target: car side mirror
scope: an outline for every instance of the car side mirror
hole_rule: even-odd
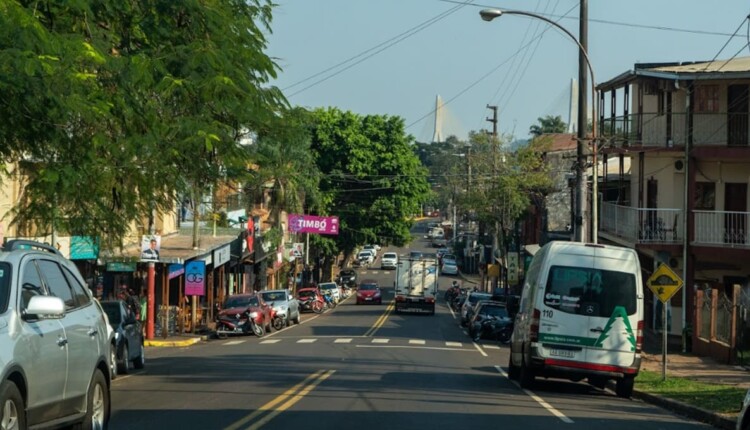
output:
[[[65,304],[62,299],[54,296],[49,296],[37,295],[30,298],[28,305],[24,311],[24,319],[59,319],[65,316]]]

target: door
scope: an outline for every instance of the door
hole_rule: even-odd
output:
[[[727,130],[727,143],[731,146],[748,146],[748,85],[731,85],[728,87]]]
[[[745,244],[747,239],[747,194],[748,188],[746,183],[725,183],[724,208],[726,212],[724,216],[724,242],[730,244]]]

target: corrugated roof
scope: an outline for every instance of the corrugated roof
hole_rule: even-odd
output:
[[[545,143],[549,142],[549,146],[545,149],[547,153],[574,150],[577,148],[577,142],[576,135],[569,133],[547,133],[535,138],[535,140],[539,140]]]
[[[750,72],[750,57],[740,57],[727,60],[719,60],[707,62],[700,62],[685,64],[659,67],[649,68],[648,70],[661,72],[682,73],[716,73],[720,72],[725,73]]]

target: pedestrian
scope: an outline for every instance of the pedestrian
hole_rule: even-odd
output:
[[[148,310],[147,303],[147,297],[143,288],[142,288],[139,295],[140,321],[144,338],[146,334],[147,308]]]

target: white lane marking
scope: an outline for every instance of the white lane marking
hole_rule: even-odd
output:
[[[562,421],[571,425],[574,421],[552,406],[543,399],[531,391],[530,390],[521,388],[522,391],[546,409],[551,413],[556,416]],[[501,366],[495,365],[496,370],[502,375],[507,378],[508,377],[507,373],[503,370]],[[520,385],[516,381],[510,380],[513,384],[520,388]]]
[[[300,339],[296,342],[299,343],[313,343],[317,341],[317,339],[303,338],[305,339]]]
[[[445,342],[445,345],[448,347],[455,347],[462,348],[463,344],[460,342]]]
[[[425,345],[425,340],[417,339],[410,339],[409,342],[409,344],[421,345]]]
[[[247,342],[244,340],[236,340],[232,341],[229,341],[222,344],[224,346],[228,346],[241,344]]]
[[[377,338],[373,338],[375,339],[372,339],[371,343],[384,344],[385,344],[389,343],[390,339]]]
[[[501,348],[497,345],[493,345],[489,344],[491,345],[483,345],[481,346],[485,349],[489,349],[498,350]]]
[[[351,343],[353,339],[351,338],[339,338],[334,341],[334,343]]]
[[[281,339],[268,339],[260,341],[260,344],[273,344],[277,343],[281,341]]]
[[[367,345],[354,345],[358,348],[389,348],[412,349],[419,349],[436,350],[447,351],[470,352],[475,352],[470,349],[456,348],[436,347],[418,346],[396,345]]]
[[[480,353],[481,354],[485,357],[487,357],[488,356],[486,352],[484,351],[480,345],[475,342],[472,342],[474,346]]]

